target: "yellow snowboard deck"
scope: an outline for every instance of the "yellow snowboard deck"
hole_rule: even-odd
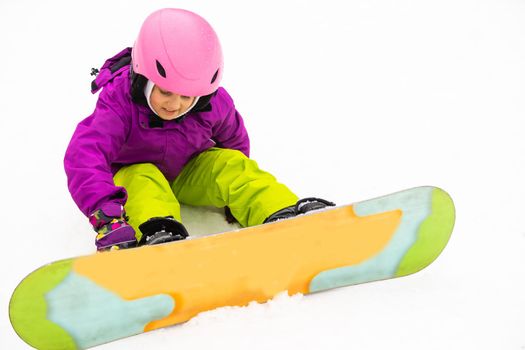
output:
[[[306,294],[348,285],[403,276],[418,271],[431,263],[440,253],[447,243],[453,228],[455,217],[454,205],[447,193],[435,187],[419,187],[364,202],[339,207],[269,224],[193,239],[154,246],[96,254],[56,262],[45,266],[26,277],[14,292],[10,306],[11,323],[22,339],[38,349],[82,349],[140,333],[186,321],[201,312],[224,306],[244,306],[252,301],[265,302],[283,291]]]

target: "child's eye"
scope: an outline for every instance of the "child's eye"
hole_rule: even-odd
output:
[[[181,96],[183,99],[187,99],[185,100],[192,98],[189,96]]]
[[[160,90],[158,91],[160,91],[162,95],[169,96],[171,95],[171,92],[158,89]]]

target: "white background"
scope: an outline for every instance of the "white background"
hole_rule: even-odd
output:
[[[8,298],[17,284],[28,272],[50,261],[93,252],[93,232],[69,196],[62,164],[63,154],[76,124],[92,112],[97,97],[90,94],[90,69],[132,43],[145,16],[160,7],[181,7],[200,13],[212,23],[222,40],[226,63],[223,84],[233,96],[251,134],[253,158],[302,196],[315,195],[345,204],[420,185],[441,186],[453,196],[458,211],[454,235],[440,258],[424,271],[406,278],[345,288],[305,297],[281,297],[269,304],[211,312],[182,325],[106,345],[99,349],[320,349],[525,349],[525,139],[525,2],[516,0],[451,0],[257,1],[90,1],[78,2],[3,0],[0,4],[0,139],[1,228],[0,349],[28,349],[11,328],[8,317]]]

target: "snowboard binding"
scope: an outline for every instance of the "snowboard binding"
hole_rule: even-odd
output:
[[[166,217],[155,217],[150,219],[139,226],[140,231],[142,232],[142,236],[137,246],[153,245],[182,240],[186,239],[188,237],[188,233],[185,227],[171,216]]]
[[[312,197],[299,200],[296,204],[282,209],[273,214],[264,221],[264,223],[268,223],[280,220],[291,218],[311,211],[323,209],[330,206],[335,206],[335,203],[323,199]]]

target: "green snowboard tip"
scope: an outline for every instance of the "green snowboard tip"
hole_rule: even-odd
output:
[[[453,201],[449,194],[443,190],[435,187],[432,191],[431,210],[430,214],[422,223],[418,232],[418,238],[416,242],[405,255],[400,264],[396,272],[396,276],[403,276],[415,273],[421,270],[432,263],[440,254],[447,244],[452,233],[455,221],[455,209]]]
[[[47,319],[47,307],[45,295],[62,281],[68,274],[71,271],[73,259],[69,259],[57,263],[51,268],[44,266],[27,276],[17,287],[12,295],[9,307],[9,312],[11,323],[17,334],[27,343],[37,349],[54,349],[58,350],[77,349],[75,342],[71,336],[59,326]]]

